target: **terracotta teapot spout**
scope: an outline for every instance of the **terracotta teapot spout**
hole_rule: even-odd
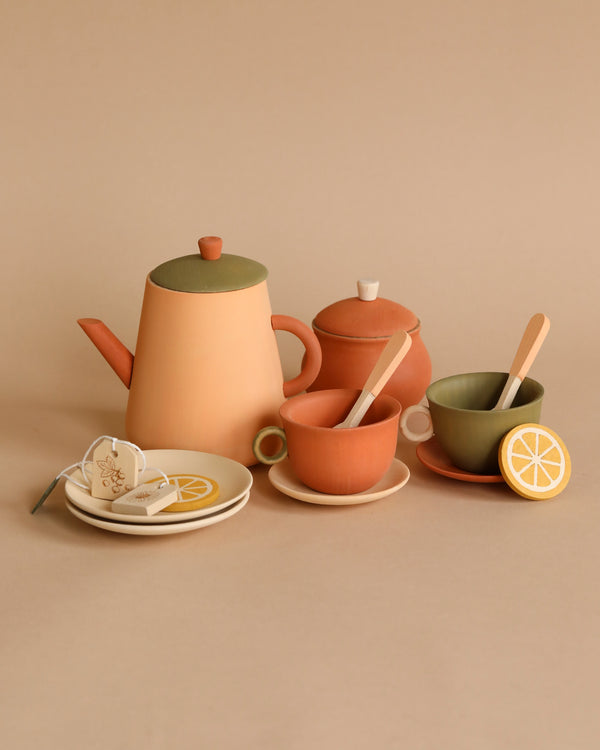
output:
[[[77,321],[78,323],[128,389],[130,387],[133,365],[134,356],[108,328],[102,321],[92,318],[82,318]]]

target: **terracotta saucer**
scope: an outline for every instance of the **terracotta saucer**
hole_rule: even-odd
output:
[[[419,444],[416,449],[416,455],[423,465],[438,474],[463,481],[478,483],[501,483],[505,481],[501,474],[493,475],[474,474],[455,467],[451,462],[439,444],[434,436],[428,440]]]

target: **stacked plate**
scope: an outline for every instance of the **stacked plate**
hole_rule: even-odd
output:
[[[175,534],[198,529],[221,522],[238,513],[247,503],[252,483],[252,475],[246,467],[231,459],[218,455],[193,451],[173,450],[145,450],[147,464],[165,473],[171,482],[177,485],[181,496],[185,494],[188,501],[195,487],[202,483],[202,478],[209,478],[218,484],[219,492],[217,499],[208,499],[205,505],[200,499],[193,510],[177,511],[161,511],[151,516],[127,514],[112,511],[112,501],[94,497],[71,481],[66,481],[65,490],[67,496],[66,507],[78,519],[93,526],[118,533],[138,535],[158,535]],[[148,467],[139,481],[153,483],[162,480],[161,474]],[[72,478],[81,482],[81,475],[78,471],[73,473]]]

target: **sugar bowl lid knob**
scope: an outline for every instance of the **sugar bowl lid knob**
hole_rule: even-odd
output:
[[[205,260],[215,260],[219,259],[221,255],[223,242],[222,238],[214,236],[206,236],[199,239],[198,244],[202,258]]]
[[[363,301],[372,301],[378,298],[377,297],[379,288],[379,281],[371,279],[362,279],[357,281],[358,295],[359,299]]]

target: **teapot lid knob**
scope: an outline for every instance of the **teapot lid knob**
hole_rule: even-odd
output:
[[[199,239],[198,243],[201,255],[204,260],[216,260],[220,258],[223,244],[222,238],[214,236],[206,236]]]
[[[370,279],[362,279],[357,282],[359,300],[365,301],[372,301],[377,298],[379,287],[379,281]]]

